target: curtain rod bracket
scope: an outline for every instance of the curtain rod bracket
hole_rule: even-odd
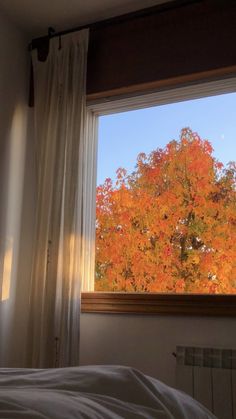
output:
[[[52,27],[48,27],[48,37],[50,38],[54,36],[56,32],[56,30]]]

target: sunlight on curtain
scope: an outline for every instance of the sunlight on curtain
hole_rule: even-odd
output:
[[[82,259],[81,270],[82,268],[81,277],[81,289],[84,291],[94,291],[95,269],[95,231],[96,209],[96,188],[97,166],[98,124],[98,119],[96,115],[88,109],[86,115],[86,127],[85,131],[84,154],[85,169],[84,178],[84,193],[83,195],[84,199],[83,203],[84,207],[83,216],[83,231],[82,254],[81,261]]]
[[[29,366],[39,367],[69,366],[78,364],[79,354],[80,292],[83,271],[85,218],[86,186],[86,176],[87,166],[92,164],[86,148],[86,91],[86,65],[88,42],[88,30],[50,40],[50,49],[46,62],[39,62],[37,52],[33,50],[33,61],[35,85],[35,122],[36,144],[37,190],[36,238],[34,249],[34,258],[31,284],[28,359]]]

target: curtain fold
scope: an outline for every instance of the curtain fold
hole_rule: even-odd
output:
[[[74,34],[66,35],[60,39],[56,37],[50,41],[50,49],[46,62],[39,62],[36,51],[32,52],[35,86],[35,136],[36,146],[35,150],[37,185],[36,220],[36,229],[33,250],[33,265],[30,289],[30,311],[28,331],[27,362],[29,367],[56,367],[78,365],[79,357],[80,288],[82,275],[84,255],[84,205],[85,195],[84,184],[87,170],[86,163],[89,158],[86,149],[86,110],[85,106],[86,96],[86,70],[88,39],[88,31],[84,30]]]

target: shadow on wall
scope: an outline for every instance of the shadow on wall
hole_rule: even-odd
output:
[[[6,238],[5,241],[5,250],[3,254],[2,268],[1,287],[0,301],[5,301],[9,299],[10,295],[10,290],[11,278],[13,262],[13,238]]]
[[[18,259],[21,230],[21,223],[24,181],[27,128],[27,109],[25,105],[17,105],[14,111],[10,122],[6,120],[1,127],[1,135],[4,160],[1,163],[1,196],[0,217],[1,215],[0,234],[1,239],[0,258],[0,330],[1,334],[0,345],[0,355],[4,353],[9,353],[10,346],[8,347],[13,333],[13,316],[15,312],[15,298],[21,290],[17,286]],[[1,356],[0,363],[4,365],[4,357]]]

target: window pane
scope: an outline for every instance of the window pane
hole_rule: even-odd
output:
[[[236,294],[236,198],[235,181],[236,177],[235,148],[236,118],[236,94],[233,93],[140,110],[100,117],[99,124],[96,241],[96,267],[95,290],[102,291],[185,293]]]

